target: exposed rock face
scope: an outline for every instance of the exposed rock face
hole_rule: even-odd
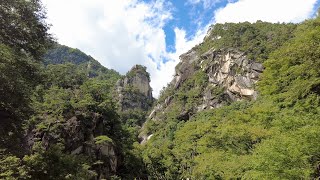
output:
[[[196,51],[191,50],[191,51],[181,55],[180,58],[180,62],[176,67],[176,73],[174,77],[174,78],[170,84],[170,86],[174,85],[174,89],[178,89],[181,84],[195,72],[195,66],[193,66],[193,62],[194,64],[199,58],[199,57]]]
[[[116,85],[116,90],[118,94],[118,103],[121,111],[125,111],[131,109],[140,109],[146,111],[150,109],[153,103],[152,90],[150,86],[150,80],[149,73],[146,72],[146,68],[140,65],[135,65],[126,75],[126,76],[118,81]]]
[[[207,75],[208,82],[201,93],[202,99],[198,104],[197,109],[183,109],[178,118],[186,120],[194,113],[207,109],[217,108],[229,102],[240,101],[244,99],[253,100],[257,98],[258,93],[255,89],[255,85],[264,69],[262,64],[258,63],[247,58],[244,53],[234,49],[224,49],[216,50],[212,49],[199,56],[195,48],[180,56],[180,62],[176,67],[176,73],[172,81],[166,89],[172,88],[174,92],[178,91],[181,86],[197,72],[202,71]],[[174,95],[170,95],[163,101],[158,103],[151,112],[148,119],[156,120],[160,120],[159,115],[166,113],[166,109],[171,107],[169,106],[175,102]],[[219,90],[221,90],[217,96]]]
[[[46,149],[47,149],[61,142],[63,142],[65,153],[76,155],[85,155],[93,164],[91,168],[97,173],[96,179],[110,179],[110,176],[114,175],[123,162],[123,154],[122,154],[118,144],[110,138],[121,139],[111,131],[118,131],[117,125],[112,122],[112,118],[119,118],[123,120],[135,118],[126,116],[128,113],[130,116],[132,110],[138,109],[140,114],[143,113],[144,118],[149,109],[151,108],[153,101],[152,90],[149,84],[150,80],[149,74],[146,72],[146,68],[137,64],[128,72],[126,76],[119,80],[116,85],[116,90],[115,97],[118,97],[118,101],[120,109],[119,113],[113,112],[104,112],[80,111],[70,112],[64,115],[64,119],[62,120],[58,118],[50,117],[45,114],[43,116],[43,125],[32,129],[26,136],[29,149],[30,149],[38,142]],[[145,118],[140,121],[145,123]],[[98,139],[102,137],[102,141]],[[108,135],[111,135],[109,139]]]
[[[211,50],[201,56],[201,69],[206,72],[209,78],[210,83],[215,86],[221,86],[225,88],[226,92],[233,101],[238,101],[245,98],[252,99],[256,99],[257,95],[257,92],[254,88],[254,84],[258,81],[260,73],[264,70],[262,64],[252,61],[248,60],[246,56],[242,53],[236,50],[232,49],[227,49],[225,50]]]
[[[118,165],[119,160],[115,145],[111,142],[96,143],[95,137],[98,137],[106,134],[105,126],[106,120],[100,115],[95,113],[87,114],[81,114],[80,112],[76,112],[76,115],[64,122],[56,121],[52,122],[45,128],[35,129],[28,133],[28,143],[29,147],[33,146],[35,142],[41,142],[42,146],[47,149],[51,146],[60,142],[64,142],[65,147],[65,151],[71,154],[76,155],[82,154],[88,156],[92,160],[98,162],[104,162],[102,163],[98,163],[92,167],[97,173],[99,179],[109,178],[111,175],[116,173]]]

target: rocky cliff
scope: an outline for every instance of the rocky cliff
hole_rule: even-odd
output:
[[[146,70],[146,67],[139,65],[135,65],[126,75],[126,76],[119,80],[118,81],[116,85],[116,91],[118,95],[118,104],[121,112],[122,111],[126,111],[134,109],[139,109],[144,111],[148,111],[151,107],[153,102],[152,91],[151,87],[150,86],[150,78],[149,74]]]
[[[149,116],[149,120],[161,120],[165,116],[168,109],[172,109],[175,105],[179,104],[178,110],[180,114],[177,118],[181,120],[188,120],[191,116],[197,112],[207,109],[217,108],[221,106],[235,101],[248,100],[255,100],[259,94],[255,89],[255,85],[264,69],[262,64],[249,59],[247,57],[243,52],[231,48],[223,49],[212,49],[202,54],[198,53],[197,48],[193,48],[192,50],[180,56],[180,62],[176,67],[176,72],[174,78],[166,89],[162,94],[157,104],[154,108]]]
[[[115,144],[106,134],[107,119],[100,114],[96,113],[85,113],[78,111],[75,115],[64,121],[54,120],[54,121],[50,118],[44,119],[42,124],[38,125],[35,129],[30,130],[27,136],[27,140],[29,147],[35,147],[38,143],[46,150],[55,145],[63,143],[64,145],[64,152],[73,155],[86,156],[93,164],[92,168],[97,174],[97,179],[109,178],[111,174],[116,174],[119,161],[119,153]]]
[[[122,123],[138,129],[145,122],[145,118],[153,103],[152,90],[150,86],[150,78],[144,66],[136,65],[123,77],[115,84],[115,92],[109,85],[108,81],[100,81],[87,85],[93,88],[91,92],[86,91],[82,92],[81,89],[75,89],[73,94],[70,89],[65,90],[71,94],[67,97],[73,99],[74,103],[68,104],[69,111],[61,111],[61,114],[55,115],[48,109],[37,116],[38,125],[31,125],[28,133],[26,139],[30,152],[38,145],[47,150],[57,145],[62,144],[64,153],[81,157],[86,157],[92,165],[90,169],[94,171],[97,179],[104,179],[118,173],[120,166],[123,170],[124,163],[123,160],[124,156],[121,138],[125,138],[125,131],[122,127]],[[49,98],[47,103],[56,103],[59,98],[59,94],[56,94],[56,99],[52,100]],[[93,103],[100,104],[97,109],[92,107]],[[119,107],[117,113],[115,110],[116,103]],[[112,100],[108,97],[115,97]],[[56,107],[63,106],[61,104]]]

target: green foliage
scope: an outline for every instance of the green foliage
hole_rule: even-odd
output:
[[[46,52],[47,48],[51,46],[52,40],[52,36],[48,33],[49,25],[45,23],[46,14],[39,0],[25,1],[27,0],[12,0],[10,1],[2,1],[0,8],[0,14],[1,18],[0,23],[1,28],[0,35],[0,43],[4,44],[13,49],[18,53],[22,50],[27,54],[39,61],[41,60],[42,55]]]
[[[30,98],[33,88],[36,86],[37,82],[40,78],[40,74],[38,70],[38,66],[32,59],[32,58],[24,54],[16,54],[14,50],[3,44],[0,44],[0,113],[1,124],[0,129],[0,146],[3,148],[8,148],[14,151],[17,150],[16,146],[20,143],[19,138],[22,132],[21,127],[22,121],[26,119],[31,115],[32,111],[30,104],[31,103]]]
[[[39,66],[34,62],[33,62],[32,58],[22,53],[18,54],[14,52],[14,50],[3,44],[0,44],[0,81],[2,82],[0,85],[1,92],[0,93],[1,102],[0,105],[1,110],[7,111],[11,114],[15,114],[15,116],[24,116],[29,110],[29,97],[31,94],[31,92],[40,79]]]
[[[54,47],[47,52],[44,57],[46,66],[47,65],[50,64],[62,64],[71,63],[77,65],[78,65],[89,62],[89,61],[93,60],[93,58],[80,51],[79,49],[74,49],[63,45],[57,44],[55,44]]]
[[[240,23],[234,23],[216,24],[211,26],[210,35],[205,39],[203,44],[198,47],[200,54],[204,53],[212,48],[218,49],[225,48],[236,48],[246,53],[249,59],[256,60],[262,62],[268,58],[270,53],[277,49],[288,40],[293,37],[293,33],[297,26],[298,25],[292,24],[275,24],[264,22],[258,21],[252,24],[248,22]]]
[[[70,98],[71,92],[62,88],[56,87],[58,86],[53,86],[47,91],[43,98],[44,99],[43,106],[43,112],[47,113],[54,116],[62,116],[63,114],[64,113],[69,110],[71,105],[70,102]]]
[[[139,109],[130,109],[119,113],[120,117],[120,119],[122,119],[125,124],[131,127],[142,126],[142,125],[146,120],[146,118],[147,112],[143,110]]]
[[[174,94],[175,90],[174,92],[174,87],[172,85],[168,84],[166,85],[168,86],[164,87],[163,88],[160,92],[159,99],[158,97],[157,102],[161,103],[165,102],[166,98],[170,97]]]
[[[57,72],[60,76],[62,72],[67,73],[72,73],[68,75],[70,76],[74,73],[72,78],[76,78],[81,79],[86,78],[82,76],[85,76],[91,78],[97,77],[102,80],[108,80],[113,83],[114,83],[121,77],[119,73],[114,70],[106,68],[97,61],[90,56],[89,56],[77,49],[75,49],[59,44],[55,44],[54,47],[49,50],[44,56],[44,64],[47,66],[51,66],[51,68],[49,67],[49,71],[54,72],[57,70],[60,72]],[[49,75],[50,77],[50,72]]]
[[[28,178],[35,179],[89,179],[97,175],[93,171],[89,170],[90,166],[86,163],[88,163],[85,158],[79,156],[71,155],[64,153],[62,147],[58,145],[51,147],[45,151],[42,149],[38,149],[34,154],[25,156],[22,161],[28,173]]]
[[[27,177],[27,173],[24,166],[21,166],[21,162],[19,158],[10,154],[6,153],[5,151],[1,150],[0,155],[0,162],[1,166],[0,167],[0,178],[2,179],[6,179],[11,180],[15,179],[19,177]]]
[[[267,71],[263,74],[263,78],[260,84],[261,88],[261,92],[267,95],[272,95],[281,107],[291,107],[298,103],[302,111],[317,110],[319,106],[319,91],[320,79],[319,81],[320,73],[319,71],[320,67],[320,61],[319,63],[320,53],[319,43],[320,35],[319,37],[320,28],[319,23],[320,19],[315,20],[310,20],[299,26],[295,34],[296,37],[292,40],[288,42],[279,50],[274,52],[269,60],[265,64]]]
[[[319,19],[309,20],[299,25],[287,24],[274,24],[258,22],[254,24],[246,23],[235,24],[231,23],[214,25],[210,35],[197,49],[202,53],[212,48],[238,48],[246,53],[251,58],[263,61],[266,68],[258,85],[258,89],[261,93],[259,99],[254,102],[238,102],[216,109],[195,113],[187,122],[176,120],[184,109],[195,107],[197,103],[198,92],[202,94],[201,83],[207,83],[200,73],[193,76],[184,82],[177,92],[163,92],[162,102],[169,96],[175,96],[165,113],[160,121],[149,121],[145,126],[153,136],[143,148],[143,158],[150,176],[159,179],[293,179],[316,179],[320,177],[319,170],[319,138],[320,100],[319,85],[320,53],[319,48],[320,32]],[[211,91],[218,99],[223,89],[212,87]]]
[[[0,7],[0,24],[1,28],[0,35],[0,106],[0,117],[1,121],[0,134],[0,146],[8,150],[17,154],[23,153],[21,148],[19,148],[20,139],[23,132],[21,126],[24,121],[29,118],[32,113],[32,110],[30,104],[30,98],[35,87],[40,81],[41,77],[39,67],[39,61],[41,61],[41,57],[46,50],[52,44],[52,38],[47,31],[49,26],[45,22],[45,14],[42,8],[41,3],[37,0],[30,1],[20,0],[15,0],[11,1],[2,1]]]
[[[43,54],[53,41],[48,32],[48,25],[44,23],[45,14],[39,1],[12,0],[2,2],[0,9],[0,25],[2,29],[0,33],[0,146],[6,150],[0,150],[0,179],[87,179],[98,178],[102,166],[107,164],[109,159],[101,159],[98,152],[94,158],[84,153],[70,153],[75,149],[65,130],[72,123],[78,123],[76,130],[82,133],[76,145],[101,146],[108,144],[114,148],[119,161],[116,174],[109,174],[111,179],[292,179],[319,179],[320,155],[320,79],[320,18],[309,20],[299,24],[274,24],[261,22],[253,23],[230,23],[214,25],[203,43],[196,48],[201,55],[210,49],[235,48],[246,53],[248,57],[264,63],[265,69],[258,87],[260,93],[259,100],[252,102],[235,102],[220,108],[197,112],[197,108],[203,100],[203,93],[208,91],[219,100],[223,100],[224,88],[209,86],[208,75],[194,64],[195,73],[182,82],[177,90],[170,86],[162,92],[159,102],[169,101],[166,112],[157,116],[160,120],[149,121],[145,124],[146,111],[134,109],[119,113],[114,98],[114,84],[121,76],[116,72],[103,67],[91,57],[86,55],[79,50],[56,44],[44,57],[45,61],[42,69],[39,62]],[[34,135],[34,143],[30,153],[22,149],[24,145],[19,138],[24,131]],[[145,66],[136,65],[126,76],[130,78],[142,72],[151,81]],[[145,134],[152,135],[147,144],[140,145],[137,138],[141,125]],[[153,102],[145,102],[133,87],[129,87],[123,91],[133,96],[137,101],[142,101],[148,105]]]
[[[189,78],[184,82],[182,84],[178,89],[174,90],[174,87],[170,86],[163,90],[160,97],[158,101],[160,103],[164,103],[165,100],[168,99],[171,101],[170,106],[165,114],[159,115],[161,119],[172,120],[187,120],[190,115],[194,114],[196,108],[202,101],[202,95],[208,82],[208,77],[206,73],[201,70],[198,70]],[[153,128],[149,124],[146,128]],[[154,122],[149,122],[152,123]]]
[[[116,154],[119,159],[118,175],[113,177],[123,177],[128,179],[132,177],[140,177],[144,176],[144,165],[140,155],[137,151],[138,146],[133,144],[138,141],[138,128],[144,120],[146,112],[133,110],[118,115],[114,98],[114,88],[115,82],[119,79],[119,75],[108,70],[106,71],[95,70],[98,76],[93,76],[87,75],[86,63],[72,64],[67,60],[60,64],[49,64],[43,69],[48,79],[44,86],[38,86],[33,98],[33,106],[37,111],[33,118],[26,127],[30,127],[35,126],[37,131],[41,132],[45,132],[53,138],[49,144],[53,142],[58,142],[63,144],[67,144],[67,139],[64,139],[64,135],[63,127],[67,124],[69,120],[76,117],[83,129],[83,134],[93,134],[95,138],[93,143],[98,146],[108,143],[116,149]],[[98,174],[102,172],[99,167],[108,166],[109,159],[97,159],[90,157],[87,166]],[[92,133],[90,128],[97,126],[97,129]],[[70,149],[64,154],[67,155],[70,153]],[[78,168],[77,172],[82,173]],[[69,52],[62,56],[67,56]],[[59,55],[59,49],[56,53]]]
[[[0,8],[1,24],[0,41],[0,117],[1,121],[0,132],[0,147],[7,149],[0,152],[0,179],[93,179],[102,171],[96,168],[103,166],[94,164],[99,159],[105,167],[109,163],[108,159],[100,159],[84,153],[72,153],[74,146],[85,144],[95,146],[111,142],[117,156],[123,163],[117,177],[133,177],[138,177],[142,174],[143,164],[141,159],[133,146],[134,139],[130,131],[122,125],[118,115],[113,97],[113,87],[115,83],[121,76],[116,71],[105,68],[97,61],[78,50],[56,44],[45,56],[44,54],[52,44],[52,38],[47,32],[49,26],[45,22],[45,14],[39,1],[12,0],[2,2]],[[73,137],[75,142],[70,142],[69,134],[73,135],[77,132],[66,132],[74,122],[78,123],[76,127],[79,137]],[[28,147],[20,138],[25,132],[32,137],[33,147]],[[92,134],[95,139],[96,145],[86,141]],[[41,62],[44,55],[44,66],[41,68]],[[124,161],[122,157],[129,159]],[[112,175],[106,172],[106,176]],[[132,160],[133,164],[127,160]]]
[[[95,137],[95,143],[98,144],[108,143],[112,143],[112,139],[107,136],[103,135],[101,136]]]
[[[123,152],[124,156],[122,164],[119,168],[118,174],[123,178],[121,179],[145,179],[148,177],[147,174],[146,170],[145,165],[142,159],[142,151],[141,146],[138,142],[134,142],[131,146],[126,148]]]
[[[146,71],[146,67],[141,65],[135,65],[126,75],[126,77],[131,78],[129,77],[133,77],[137,74],[143,74],[147,77],[148,77],[149,82],[150,80],[150,74]]]
[[[88,79],[86,74],[82,71],[78,70],[76,65],[68,63],[67,64],[49,65],[47,67],[45,72],[45,76],[47,77],[46,81],[48,82],[48,86],[50,86],[54,85],[59,86],[63,88],[70,88],[77,87],[77,85],[81,85]]]
[[[7,154],[0,154],[0,161],[1,165],[0,170],[0,178],[3,179],[83,179],[83,180],[92,178],[96,176],[95,172],[89,170],[90,166],[88,164],[87,160],[83,157],[73,155],[69,155],[62,152],[61,146],[57,145],[46,150],[39,148],[31,155],[26,155],[21,159],[15,156]]]
[[[34,179],[42,179],[47,176],[53,179],[89,179],[95,175],[101,173],[100,167],[109,165],[108,159],[103,159],[83,153],[76,155],[69,155],[74,149],[69,146],[73,144],[70,140],[70,135],[77,136],[74,143],[79,145],[89,143],[97,145],[105,145],[105,143],[111,143],[112,147],[117,148],[116,152],[120,157],[129,146],[125,143],[133,143],[126,139],[130,137],[122,126],[121,122],[115,108],[115,103],[112,98],[113,85],[107,80],[101,80],[97,78],[91,78],[81,83],[77,82],[72,87],[62,87],[65,85],[55,86],[39,86],[34,94],[33,102],[33,106],[36,111],[32,119],[25,125],[26,129],[32,129],[40,135],[44,133],[47,137],[46,141],[35,138],[36,143],[33,147],[37,147],[37,143],[46,148],[46,150],[41,149],[23,158],[31,168],[30,177]],[[79,132],[65,132],[71,125],[73,119],[77,121],[77,125],[72,125]],[[69,149],[54,150],[50,151],[51,148],[55,148],[56,143],[64,145]],[[83,157],[87,158],[84,160],[75,161],[75,159]],[[91,143],[89,138],[92,134],[95,138]],[[35,170],[36,165],[45,168],[43,169]],[[95,164],[96,160],[102,162],[102,164]]]
[[[257,179],[308,179],[313,170],[309,162],[307,153],[311,153],[303,150],[306,146],[305,139],[297,139],[297,135],[293,136],[290,136],[283,134],[279,135],[274,137],[274,138],[263,141],[255,150],[253,157],[252,170],[247,173],[246,176]],[[310,149],[306,151],[310,151]]]

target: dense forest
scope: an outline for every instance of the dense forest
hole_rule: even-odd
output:
[[[246,53],[248,58],[263,62],[264,70],[255,88],[260,92],[256,101],[245,100],[234,102],[226,101],[224,106],[198,112],[192,112],[192,108],[202,99],[201,94],[205,89],[210,77],[200,68],[176,90],[170,85],[162,91],[159,101],[163,102],[170,97],[171,103],[158,120],[151,120],[146,123],[146,132],[153,135],[149,142],[143,148],[142,155],[150,175],[159,179],[303,179],[319,179],[320,154],[319,137],[320,104],[319,82],[320,69],[319,52],[320,19],[316,18],[299,24],[273,24],[261,22],[251,23],[235,23],[217,24],[212,26],[209,34],[201,44],[193,49],[201,54],[212,48],[236,48]],[[212,88],[217,99],[223,97],[225,91],[218,88]],[[181,113],[187,110],[193,114],[186,119],[181,119]],[[192,65],[197,66],[198,62]]]
[[[259,21],[255,23],[229,23],[212,25],[202,43],[180,56],[181,61],[176,67],[176,76],[161,93],[157,100],[152,97],[149,74],[144,66],[136,65],[124,76],[114,70],[104,67],[96,60],[77,49],[58,44],[48,31],[50,27],[46,22],[46,13],[39,0],[0,1],[0,179],[320,179],[320,17],[310,19],[298,24],[276,24]]]

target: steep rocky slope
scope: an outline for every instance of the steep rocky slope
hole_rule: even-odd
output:
[[[177,66],[175,77],[168,87],[161,92],[161,96],[150,114],[149,119],[144,125],[141,135],[142,139],[142,156],[150,176],[160,179],[319,179],[319,140],[320,99],[319,94],[320,65],[319,56],[319,17],[297,25],[291,24],[272,24],[259,21],[255,23],[233,23],[217,24],[212,27],[203,42],[188,52],[180,56],[180,62]]]
[[[105,179],[117,174],[133,174],[128,170],[128,165],[124,162],[130,155],[130,149],[137,136],[133,135],[133,139],[131,139],[131,135],[127,128],[130,127],[138,128],[145,120],[145,116],[147,112],[151,107],[153,102],[152,91],[150,84],[150,78],[145,67],[138,65],[134,66],[125,76],[120,76],[117,72],[103,67],[95,60],[81,52],[68,47],[60,45],[49,52],[46,57],[47,66],[45,67],[44,72],[48,78],[48,82],[43,86],[39,86],[34,98],[34,104],[37,111],[33,118],[28,125],[28,132],[26,137],[27,147],[30,153],[38,152],[37,148],[44,149],[50,151],[58,146],[66,156],[83,158],[84,156],[92,172],[97,179]],[[93,62],[97,66],[90,67]]]
[[[208,109],[213,109],[231,104],[233,102],[245,100],[255,100],[259,93],[256,88],[256,83],[258,82],[260,75],[264,70],[262,63],[268,58],[270,53],[280,46],[293,36],[292,33],[297,26],[293,24],[273,24],[259,21],[254,24],[246,23],[241,23],[237,24],[233,23],[217,24],[211,26],[203,42],[180,56],[180,63],[175,67],[176,71],[173,79],[169,85],[161,92],[160,97],[148,118],[152,121],[165,120],[172,118],[186,121],[196,113]],[[152,122],[144,128],[143,133],[156,130],[151,124],[157,124],[156,122]],[[142,137],[146,137],[145,133]]]
[[[117,172],[118,164],[120,160],[119,155],[120,153],[117,146],[112,139],[111,139],[106,135],[111,133],[106,131],[110,128],[107,128],[108,124],[105,122],[107,121],[106,116],[101,114],[92,112],[89,114],[79,111],[72,117],[63,120],[58,118],[54,120],[49,117],[43,119],[41,123],[37,125],[36,129],[31,130],[28,134],[27,138],[29,147],[35,148],[40,143],[43,148],[49,149],[62,142],[64,146],[64,152],[72,155],[85,156],[94,164],[91,168],[95,170],[99,179],[109,177]]]
[[[229,103],[236,101],[240,101],[245,99],[250,100],[256,100],[258,93],[255,88],[255,84],[259,79],[259,75],[263,72],[263,68],[262,64],[248,59],[244,53],[234,49],[220,49],[218,50],[212,49],[201,55],[198,54],[196,47],[188,52],[180,56],[180,62],[176,68],[176,73],[173,79],[167,88],[167,91],[176,92],[188,90],[191,94],[188,98],[187,94],[184,98],[189,99],[193,98],[192,108],[188,106],[188,100],[183,103],[178,117],[184,120],[188,120],[191,116],[197,112],[207,109],[217,108]],[[149,116],[150,120],[161,120],[166,113],[166,109],[170,109],[172,105],[179,101],[179,97],[174,93],[170,93],[164,98],[162,97]],[[187,81],[194,78],[205,82],[191,84]],[[194,76],[198,74],[198,78]]]

